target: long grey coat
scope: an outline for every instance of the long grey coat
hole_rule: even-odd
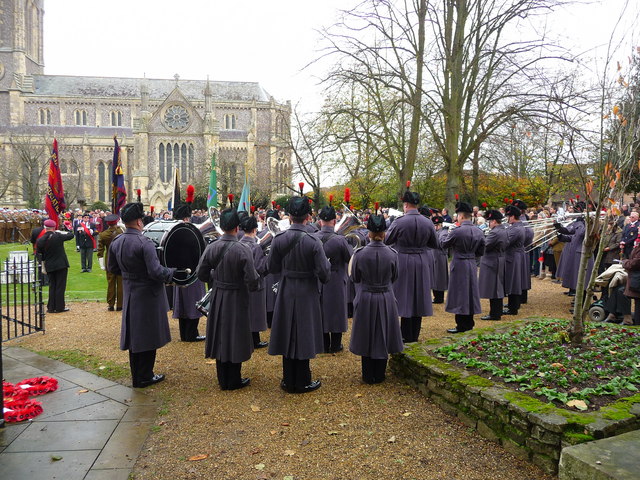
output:
[[[357,355],[370,357],[376,359],[386,359],[390,353],[401,352],[404,347],[400,328],[398,311],[392,284],[398,278],[398,268],[397,253],[392,249],[379,241],[372,241],[365,247],[355,252],[351,265],[351,278],[356,286],[356,297],[354,303],[354,313],[350,345],[350,351]]]
[[[251,237],[244,235],[241,242],[246,244],[251,248],[253,255],[254,265],[260,277],[257,291],[249,291],[249,313],[251,324],[251,332],[258,332],[267,330],[266,309],[266,291],[263,277],[267,275],[267,258],[262,247],[259,246],[255,237]]]
[[[533,241],[534,235],[533,227],[531,228],[526,216],[522,215],[520,219],[523,224],[525,228],[525,235],[524,244],[525,252],[529,249]],[[531,290],[531,267],[529,258],[529,254],[527,254],[527,274],[525,278],[525,288],[522,290]],[[534,260],[537,261],[537,259]]]
[[[273,239],[268,261],[269,272],[282,273],[276,300],[269,346],[269,355],[282,355],[287,358],[303,360],[313,358],[324,351],[322,320],[320,304],[320,284],[328,281],[331,273],[330,264],[325,255],[322,243],[319,239],[308,233],[305,226],[301,224],[294,224],[287,230],[280,233]],[[297,239],[297,244],[290,248]]]
[[[520,295],[526,288],[527,284],[527,280],[530,276],[529,270],[528,255],[525,253],[524,244],[526,237],[526,227],[519,221],[508,225],[507,230],[508,244],[505,253],[506,268],[505,277],[505,295],[516,294]]]
[[[427,248],[436,248],[438,244],[434,225],[430,220],[420,214],[417,209],[411,209],[392,223],[385,238],[385,244],[393,246],[398,253],[398,279],[394,284],[394,291],[398,304],[399,316],[407,317],[431,316],[433,312],[432,307],[431,279],[433,268],[433,257]]]
[[[485,242],[484,233],[470,221],[462,221],[459,227],[449,231],[447,237],[443,236],[440,244],[442,248],[452,248],[453,256],[450,266],[449,288],[444,311],[455,314],[470,315],[481,313],[481,307],[479,297],[476,257],[481,256],[484,251]]]
[[[347,309],[348,293],[348,283],[347,266],[352,255],[353,250],[344,236],[336,234],[332,227],[325,226],[313,234],[323,242],[324,253],[331,263],[331,275],[329,281],[321,286],[321,304],[323,331],[327,333],[340,332],[346,332],[348,327]]]
[[[432,250],[434,260],[434,264],[432,288],[434,290],[441,291],[445,291],[448,289],[449,279],[448,254],[447,250],[441,248],[439,244],[438,247]],[[439,243],[443,236],[447,235],[449,231],[442,229],[436,231],[438,242]]]
[[[224,234],[220,239],[207,246],[200,259],[197,271],[198,278],[202,281],[210,281],[212,285],[212,294],[206,332],[205,358],[214,358],[218,361],[240,363],[249,359],[253,351],[253,343],[249,315],[249,290],[255,290],[258,286],[259,275],[254,266],[253,255],[249,246],[238,241],[237,236]]]
[[[485,239],[485,250],[480,262],[479,279],[479,288],[480,298],[490,299],[501,298],[505,298],[505,268],[506,264],[505,255],[505,251],[509,241],[506,226],[500,224],[491,229]]]
[[[169,309],[164,284],[170,282],[176,269],[163,267],[160,263],[154,243],[137,229],[127,228],[124,233],[115,238],[110,245],[107,268],[110,273],[123,276],[123,303],[120,348],[135,353],[154,350],[163,346],[171,340],[167,313]]]
[[[172,317],[176,319],[199,319],[203,314],[195,307],[195,303],[203,298],[206,292],[204,284],[200,280],[196,280],[194,283],[186,287],[174,286],[173,295],[173,312]]]
[[[565,246],[561,255],[559,273],[556,274],[562,278],[562,286],[571,289],[575,289],[577,284],[579,267],[583,249],[583,244],[586,228],[584,219],[580,217],[566,228],[572,233],[568,234],[559,234],[558,237],[562,242],[569,242]],[[588,260],[585,282],[585,286],[590,278],[593,266],[593,257]]]

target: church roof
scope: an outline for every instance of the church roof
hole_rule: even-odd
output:
[[[150,99],[164,99],[171,93],[176,86],[176,79],[149,79],[114,77],[95,77],[48,75],[33,75],[34,83],[34,94],[46,96],[133,98],[140,98],[140,86],[145,82],[148,86]],[[213,101],[252,101],[267,102],[272,98],[257,82],[239,82],[209,81]],[[207,80],[187,80],[179,79],[178,84],[179,89],[188,99],[199,100],[203,99]]]

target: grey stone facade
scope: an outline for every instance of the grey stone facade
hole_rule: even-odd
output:
[[[173,168],[180,167],[183,192],[189,182],[194,184],[198,193],[206,194],[212,155],[217,157],[219,200],[229,193],[239,195],[243,185],[245,165],[251,180],[252,193],[271,199],[285,192],[291,180],[291,150],[289,146],[290,102],[278,103],[256,82],[221,82],[204,80],[156,79],[56,76],[45,74],[42,52],[43,0],[0,0],[0,169],[12,173],[0,184],[1,206],[21,206],[26,204],[25,179],[29,176],[40,182],[43,199],[49,148],[55,135],[58,140],[63,179],[68,203],[101,201],[110,202],[110,167],[113,156],[113,138],[116,134],[120,143],[127,190],[131,199],[135,189],[141,189],[143,202],[158,209],[166,208],[172,193]]]

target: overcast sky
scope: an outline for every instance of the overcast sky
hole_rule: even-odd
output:
[[[352,0],[115,0],[45,0],[45,73],[64,75],[170,78],[177,73],[184,79],[204,79],[209,75],[212,80],[243,81],[257,81],[279,101],[291,100],[295,104],[301,99],[321,98],[321,90],[316,84],[311,71],[300,73],[301,68],[315,57],[319,38],[315,30],[334,23],[337,9],[353,4]],[[553,15],[548,24],[562,39],[563,44],[577,53],[607,42],[624,0],[608,0],[573,6]],[[630,0],[636,15],[640,0]]]

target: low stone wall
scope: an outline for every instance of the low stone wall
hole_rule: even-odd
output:
[[[394,374],[402,378],[419,390],[446,412],[456,416],[460,421],[486,438],[501,444],[507,451],[520,458],[531,461],[548,473],[557,474],[560,454],[564,447],[640,429],[640,395],[622,399],[596,412],[573,412],[562,409],[506,387],[439,360],[430,355],[430,351],[452,340],[431,340],[426,344],[414,344],[407,347],[403,353],[391,356],[390,366]]]

